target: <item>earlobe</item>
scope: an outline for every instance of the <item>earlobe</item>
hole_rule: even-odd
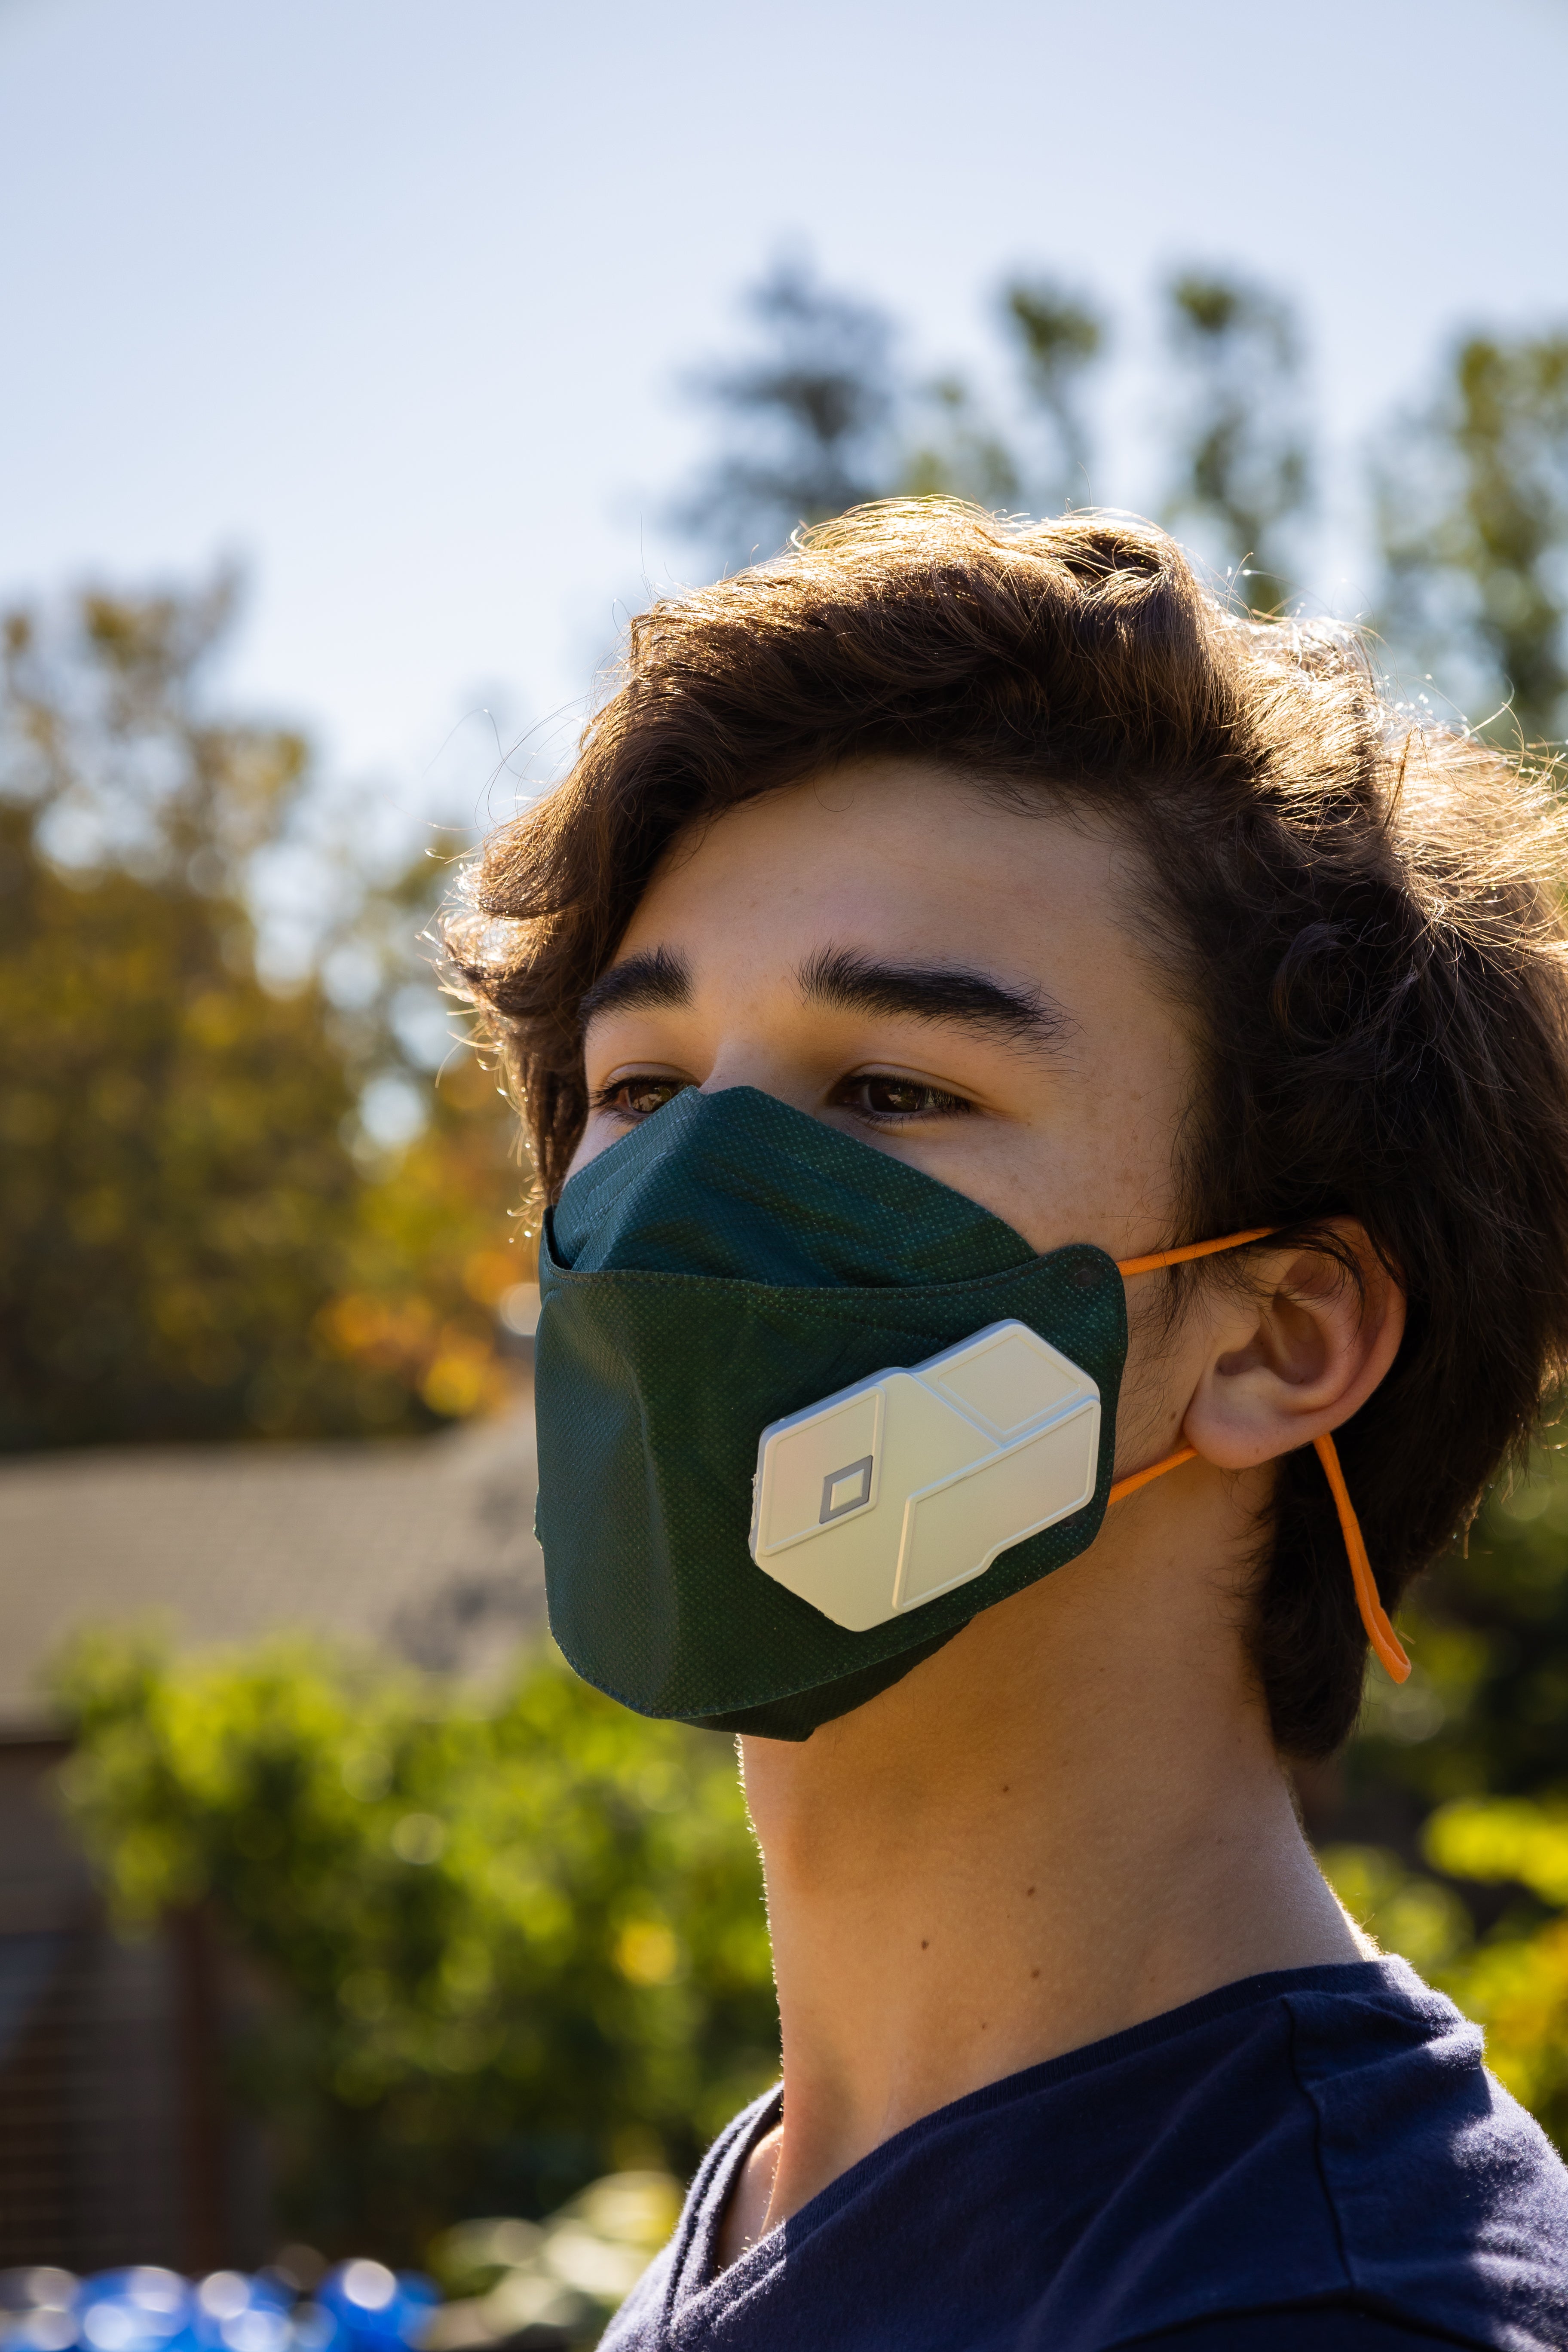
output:
[[[1332,1231],[1354,1258],[1359,1282],[1335,1256],[1320,1249],[1256,1253],[1250,1292],[1215,1290],[1207,1357],[1184,1421],[1183,1435],[1200,1455],[1219,1467],[1237,1470],[1258,1466],[1333,1432],[1359,1409],[1391,1369],[1403,1337],[1406,1309],[1403,1292],[1357,1222],[1335,1220]]]

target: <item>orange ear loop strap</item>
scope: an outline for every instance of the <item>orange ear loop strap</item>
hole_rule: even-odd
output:
[[[1234,1234],[1152,1254],[1118,1263],[1118,1271],[1125,1278],[1233,1249],[1268,1236],[1277,1228],[1258,1228],[1237,1233]]]
[[[1365,1545],[1331,1436],[1325,1433],[1313,1442],[1333,1497],[1351,1568],[1361,1618],[1370,1644],[1394,1683],[1404,1683],[1411,1670],[1410,1663],[1380,1601]],[[1118,1269],[1124,1278],[1202,1257],[1267,1237],[1275,1228],[1260,1228],[1121,1262]],[[1157,1478],[1197,1457],[1195,1448],[1185,1444],[1163,1460],[1112,1484],[1108,1499],[1108,1507]]]
[[[1325,1433],[1313,1442],[1333,1496],[1351,1565],[1362,1619],[1372,1646],[1394,1682],[1404,1683],[1411,1670],[1411,1664],[1381,1603],[1365,1546],[1331,1436]]]

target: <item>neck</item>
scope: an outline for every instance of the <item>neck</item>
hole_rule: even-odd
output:
[[[742,1751],[748,1799],[763,1852],[783,2033],[784,2119],[755,2158],[732,2209],[728,2252],[794,2211],[849,2166],[907,2125],[984,2084],[1143,2021],[1257,1971],[1357,1959],[1363,1950],[1311,1861],[1241,1647],[1238,1570],[1218,1576],[1191,1557],[1229,1517],[1232,1554],[1241,1555],[1252,1514],[1221,1475],[1197,1464],[1169,1483],[1158,1518],[1140,1496],[1121,1507],[1089,1553],[1026,1592],[989,1610],[898,1685],[798,1745],[747,1738]]]

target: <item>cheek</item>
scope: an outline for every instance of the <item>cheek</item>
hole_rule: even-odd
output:
[[[1176,1205],[1173,1148],[1180,1100],[1173,1087],[1151,1086],[1147,1092],[1088,1083],[1064,1095],[1055,1115],[1021,1131],[993,1131],[984,1149],[967,1157],[960,1144],[949,1167],[928,1160],[929,1171],[981,1200],[1041,1252],[1073,1243],[1094,1242],[1117,1257],[1131,1255],[1164,1241],[1189,1238],[1175,1233]]]
[[[1168,1194],[1176,1105],[1164,1097],[1165,1090],[1121,1084],[1116,1078],[1090,1094],[1070,1141],[1071,1157],[1084,1181],[1102,1187],[1107,1200],[1124,1209],[1132,1200],[1148,1201],[1157,1210]]]
[[[573,1154],[563,1181],[567,1181],[607,1149],[626,1130],[603,1112],[591,1112],[581,1138]]]

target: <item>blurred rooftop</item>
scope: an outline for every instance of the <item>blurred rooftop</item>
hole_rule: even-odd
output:
[[[277,1629],[309,1629],[346,1643],[384,1648],[423,1668],[479,1677],[501,1669],[519,1641],[543,1625],[542,1561],[531,1531],[536,1470],[531,1396],[506,1416],[424,1439],[312,1444],[247,1444],[68,1451],[0,1462],[0,1740],[47,1737],[53,1727],[43,1682],[48,1661],[76,1627],[110,1622],[160,1620],[182,1646],[247,1642]]]

